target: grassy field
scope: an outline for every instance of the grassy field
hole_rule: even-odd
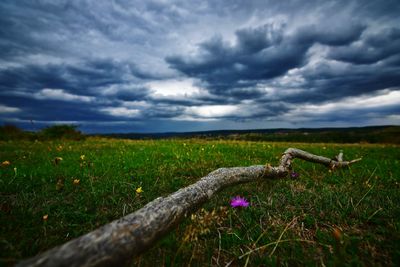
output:
[[[138,209],[158,196],[164,196],[192,183],[219,167],[244,166],[269,163],[276,165],[283,151],[290,146],[333,158],[342,148],[346,159],[363,157],[362,161],[348,169],[331,172],[324,167],[299,160],[294,161],[294,170],[301,175],[298,179],[272,180],[238,186],[225,190],[215,197],[193,216],[187,219],[146,253],[135,259],[134,264],[139,266],[179,266],[184,265],[241,266],[280,265],[301,266],[305,265],[400,266],[400,146],[357,144],[352,145],[332,144],[270,143],[265,142],[184,140],[131,141],[98,139],[89,139],[85,141],[48,141],[44,142],[14,141],[0,143],[0,198],[1,202],[0,223],[0,265],[11,265],[17,261],[65,242]],[[248,208],[233,209],[229,204],[231,198],[239,194],[251,202]],[[140,186],[144,192],[135,192]]]

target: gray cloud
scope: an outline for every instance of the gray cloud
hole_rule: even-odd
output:
[[[230,94],[231,91],[235,92],[235,88],[254,87],[257,83],[284,75],[291,69],[298,68],[307,63],[307,50],[316,43],[332,46],[342,46],[357,41],[365,27],[359,25],[349,26],[341,31],[328,30],[319,28],[314,25],[300,28],[295,34],[284,34],[284,26],[279,25],[267,24],[256,28],[245,28],[236,31],[236,44],[226,43],[218,36],[200,44],[196,55],[191,58],[185,55],[167,57],[166,61],[174,68],[191,77],[195,77],[205,82],[208,87],[213,93],[224,94]],[[257,92],[253,97],[258,98]]]
[[[362,41],[347,47],[341,47],[334,49],[332,49],[329,55],[332,59],[338,60],[354,64],[372,64],[384,60],[393,56],[398,56],[400,52],[400,28],[386,28],[378,32],[372,33],[365,36]]]

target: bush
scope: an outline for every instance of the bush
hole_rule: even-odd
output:
[[[23,137],[24,134],[23,131],[16,126],[11,124],[7,124],[3,126],[0,126],[0,140],[4,140],[17,139]]]
[[[55,125],[43,129],[40,133],[40,136],[45,139],[63,139],[80,140],[85,139],[85,136],[78,130],[77,129],[78,126],[74,125]]]

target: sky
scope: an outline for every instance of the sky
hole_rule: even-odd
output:
[[[1,0],[0,5],[0,124],[13,124],[25,129],[36,130],[55,124],[74,124],[87,133],[136,132],[179,132],[230,129],[291,128],[314,127],[342,127],[374,125],[400,125],[400,0],[277,1],[235,0],[224,1],[104,0],[69,1],[47,0]]]

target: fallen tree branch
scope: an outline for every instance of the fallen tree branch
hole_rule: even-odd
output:
[[[193,212],[220,190],[233,185],[264,179],[282,178],[287,176],[291,169],[291,163],[294,158],[298,158],[308,161],[325,165],[333,169],[344,167],[361,160],[344,161],[342,152],[334,159],[319,156],[294,148],[289,148],[283,154],[279,164],[276,168],[269,165],[258,165],[247,167],[237,167],[217,169],[190,186],[183,188],[166,197],[159,197],[135,212],[103,226],[87,234],[72,240],[62,245],[49,250],[30,259],[21,262],[16,266],[120,266],[130,261],[136,256],[144,252],[182,220]]]

